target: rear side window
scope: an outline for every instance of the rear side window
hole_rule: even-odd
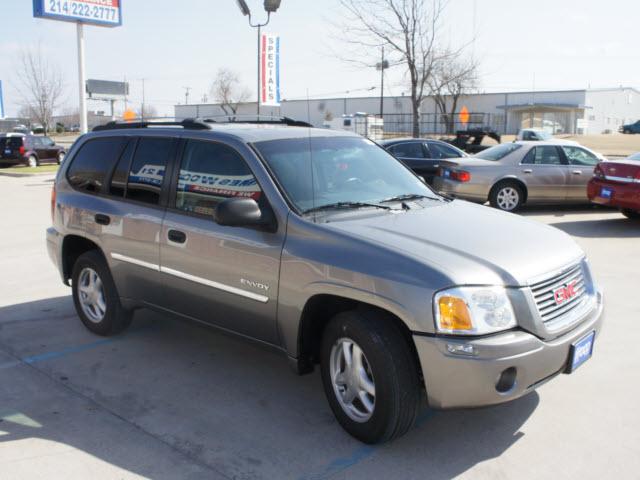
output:
[[[6,149],[4,148],[11,149],[18,148],[22,146],[23,146],[23,142],[22,137],[0,137],[0,149]]]
[[[260,188],[254,176],[242,157],[234,150],[224,145],[217,143],[190,140],[186,145],[180,167],[176,201],[176,208],[192,213],[212,216],[218,203],[227,198],[235,197],[259,199],[261,194]]]
[[[110,195],[121,197],[125,197],[127,183],[129,174],[129,169],[136,143],[135,139],[129,140],[129,142],[118,162],[112,177],[109,191]]]
[[[423,148],[421,143],[415,142],[406,143],[394,145],[391,147],[389,147],[389,150],[394,156],[404,158],[424,158],[424,153]]]
[[[86,142],[75,156],[66,176],[69,182],[74,188],[90,192],[96,193],[101,191],[107,176],[112,169],[117,160],[125,141],[124,137],[109,137],[105,138],[97,138]]]
[[[460,152],[451,147],[438,143],[433,142],[429,142],[427,145],[431,153],[431,159],[438,159],[459,158],[462,156]]]
[[[169,138],[155,137],[144,137],[139,140],[128,177],[126,194],[126,198],[141,202],[155,205],[159,203],[161,189],[168,161],[172,152],[173,139]]]
[[[561,165],[562,163],[558,149],[554,146],[539,146],[534,148],[526,155],[521,164],[544,165]]]

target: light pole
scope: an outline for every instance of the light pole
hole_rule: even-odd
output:
[[[257,28],[257,115],[260,115],[260,100],[261,96],[260,79],[260,56],[261,28],[269,24],[271,13],[275,13],[280,6],[282,0],[264,0],[264,8],[268,15],[266,21],[267,22],[254,24],[251,19],[251,11],[245,0],[237,0],[237,3],[243,15],[248,17],[249,25],[253,28]]]

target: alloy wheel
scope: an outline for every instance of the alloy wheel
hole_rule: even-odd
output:
[[[520,194],[514,187],[508,186],[500,189],[496,197],[496,202],[499,208],[506,211],[511,211],[515,209],[519,203],[520,199]]]
[[[83,311],[89,320],[94,323],[100,323],[104,318],[106,311],[106,303],[103,285],[102,281],[96,271],[86,266],[81,272],[78,278],[79,282],[78,289],[78,294],[81,306]]]
[[[341,338],[333,345],[330,357],[330,373],[334,391],[339,404],[344,411],[352,420],[362,423],[368,421],[374,413],[375,405],[375,384],[369,363],[363,351],[356,342],[348,338]]]

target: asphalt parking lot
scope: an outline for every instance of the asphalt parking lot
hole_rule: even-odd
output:
[[[594,357],[571,376],[563,375],[520,400],[496,407],[436,413],[425,409],[413,431],[394,443],[373,447],[356,442],[338,426],[326,402],[318,373],[302,377],[294,376],[281,355],[220,333],[145,311],[137,312],[132,327],[120,336],[106,339],[90,334],[75,316],[69,289],[62,284],[45,251],[44,232],[50,221],[49,202],[52,175],[18,178],[0,177],[0,349],[0,479],[205,478],[271,479],[380,478],[567,479],[640,478],[639,340],[640,336],[640,225],[613,211],[589,208],[549,208],[525,210],[524,216],[556,226],[573,236],[589,255],[595,274],[605,291],[607,314],[604,330],[596,342]]]

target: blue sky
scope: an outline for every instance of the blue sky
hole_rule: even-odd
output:
[[[481,63],[481,89],[487,91],[626,86],[640,86],[640,63],[638,58],[637,21],[640,16],[640,2],[633,0],[574,0],[526,2],[507,0],[450,0],[441,34],[445,42],[456,44],[469,43],[476,28],[475,52]],[[141,79],[146,78],[146,98],[163,114],[173,114],[173,104],[184,102],[184,86],[191,86],[191,102],[199,100],[206,94],[218,68],[225,67],[235,70],[248,88],[255,91],[256,36],[240,13],[234,0],[123,0],[123,27],[115,28],[86,27],[87,77],[114,80],[127,79],[131,85],[131,101],[141,102]],[[362,90],[379,84],[379,74],[373,69],[357,68],[338,59],[333,53],[341,48],[340,37],[331,33],[330,23],[342,17],[337,0],[284,0],[267,29],[282,36],[282,92],[284,98],[328,96],[363,95]],[[77,105],[77,83],[75,29],[73,24],[32,18],[32,0],[3,0],[2,26],[0,30],[0,78],[4,83],[6,115],[16,115],[20,102],[15,89],[19,51],[40,44],[51,60],[63,70],[67,84],[65,103],[70,109]],[[408,90],[403,70],[397,67],[388,72],[386,94],[400,94]],[[261,0],[247,0],[253,11],[262,11]],[[92,109],[106,108],[106,104],[90,103]],[[477,6],[474,23],[474,2]]]

